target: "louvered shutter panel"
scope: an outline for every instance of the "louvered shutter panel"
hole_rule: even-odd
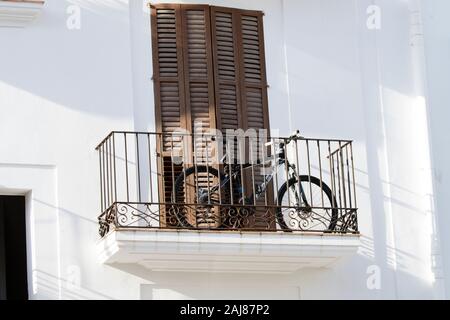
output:
[[[172,146],[178,142],[173,140],[171,134],[180,128],[187,128],[185,95],[182,41],[182,16],[179,4],[165,4],[151,7],[152,39],[153,55],[155,107],[156,113],[156,126],[157,132],[165,134],[158,138],[157,144],[159,181],[159,195],[161,203],[171,203],[174,183],[178,173],[182,171],[182,165],[175,165],[172,161],[171,154]],[[161,226],[173,225],[175,220],[168,216],[169,208],[161,207]]]
[[[212,144],[207,142],[201,133],[210,132],[210,128],[216,128],[216,114],[214,91],[213,67],[211,41],[210,11],[208,5],[182,5],[183,54],[184,58],[186,106],[188,127],[190,132],[196,135],[188,149],[193,150],[192,159],[199,165],[213,165]],[[187,212],[190,223],[198,227],[219,227],[218,207],[208,211],[203,207],[189,208]],[[217,182],[211,174],[203,173],[196,173],[197,181],[187,181],[184,198],[186,203],[197,203],[195,188],[207,188],[212,188]]]
[[[240,28],[238,32],[241,55],[240,53],[241,85],[241,95],[245,122],[245,128],[262,129],[269,129],[267,94],[267,84],[265,66],[265,59],[262,12],[242,11],[239,13],[238,24]]]
[[[262,12],[250,11],[239,11],[237,15],[238,35],[238,39],[240,54],[240,80],[242,111],[244,121],[243,125],[245,129],[264,129],[269,130],[267,87],[264,44],[263,25],[263,17]],[[257,201],[258,209],[253,221],[251,222],[253,227],[267,228],[267,215],[274,215],[273,209],[267,212],[264,208],[265,204],[273,205],[273,185],[268,185],[267,195]],[[256,185],[260,185],[265,180],[261,168],[257,168],[254,173],[246,173],[246,187],[253,190],[253,174]],[[254,160],[260,153],[259,146],[252,149]]]
[[[216,127],[212,60],[210,20],[209,6],[201,5],[182,5],[182,14],[183,20],[182,24],[185,74],[185,82],[187,113],[187,119],[190,131],[200,133]]]
[[[217,128],[225,135],[228,130],[236,130],[243,127],[240,93],[239,56],[238,44],[236,34],[237,30],[235,14],[235,10],[230,8],[215,7],[211,7],[212,44],[214,61],[214,69],[216,108]],[[237,157],[237,148],[231,143],[228,150],[225,142],[223,153],[232,154],[235,160]]]
[[[257,129],[269,129],[267,98],[267,89],[262,12],[218,7],[211,7],[211,21],[212,29],[215,77],[217,114],[217,127],[223,130],[240,128],[246,130],[250,128]]]
[[[237,29],[234,9],[214,7],[211,8],[212,43],[214,59],[215,83],[215,88],[217,115],[217,126],[224,134],[227,129],[234,129],[242,128],[241,115],[240,90],[239,92],[240,80],[239,73],[238,40],[236,36]]]
[[[217,125],[224,133],[226,129],[255,129],[258,133],[259,129],[269,129],[267,94],[267,85],[265,63],[264,42],[262,16],[261,12],[218,7],[211,7],[211,18],[215,72],[215,80]],[[245,172],[244,192],[249,196],[253,191],[253,176],[251,172]],[[263,219],[262,216],[268,214],[262,210],[258,210],[255,220],[251,222],[251,227],[258,227],[258,214],[261,219],[261,227],[267,228],[267,217]],[[270,186],[266,197],[259,200],[258,205],[272,204],[273,194],[273,188]],[[258,169],[253,173],[256,186],[263,182],[262,170]],[[254,159],[261,150],[254,148]],[[245,156],[250,159],[248,144]],[[233,149],[227,152],[235,152]]]
[[[186,129],[190,132],[199,135],[208,129],[216,127],[216,122],[214,96],[214,89],[209,5],[193,5],[161,4],[152,7],[152,16],[155,94],[156,100],[157,131],[163,133],[164,137],[159,143],[162,157],[160,168],[161,175],[160,186],[162,202],[171,203],[174,197],[173,183],[184,167],[192,166],[195,157],[197,163],[206,162],[203,158],[206,153],[206,145],[204,139],[199,138],[188,142],[188,160],[186,164],[176,165],[172,164],[170,149],[180,140],[172,139],[169,134],[180,128]],[[194,203],[196,199],[193,186],[207,187],[208,180],[211,185],[216,181],[205,174],[198,175],[198,181],[188,181],[183,195],[176,195],[177,201],[183,201],[187,203]],[[205,213],[197,213],[191,209],[187,211],[189,223],[198,226],[197,215],[202,216],[200,224],[204,222]],[[167,217],[161,218],[169,224],[176,224],[176,220]],[[213,154],[208,150],[210,160]],[[212,147],[209,143],[208,149]]]

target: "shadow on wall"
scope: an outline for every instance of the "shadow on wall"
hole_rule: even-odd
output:
[[[123,19],[123,23],[128,21],[122,13],[122,12],[128,10],[128,5],[129,0],[67,0],[68,3],[74,5],[78,6],[83,9],[85,9],[93,13],[104,16],[110,17],[114,17],[119,19]]]
[[[88,113],[97,113],[110,117],[118,117],[129,115],[132,105],[130,64],[131,60],[129,48],[130,39],[128,1],[116,0],[108,1],[78,0],[65,1],[57,0],[48,0],[41,16],[32,28],[16,29],[0,29],[0,37],[2,41],[2,49],[0,53],[0,81],[65,107]],[[66,11],[74,4],[81,6],[80,29],[68,29],[67,22],[73,11]]]
[[[33,282],[32,286],[39,299],[46,297],[53,299],[60,296],[64,299],[113,299],[113,298],[91,288],[98,287],[105,293],[106,287],[98,284],[94,272],[98,272],[97,256],[95,250],[95,245],[98,235],[98,223],[95,217],[89,219],[79,214],[60,207],[56,207],[49,203],[33,198],[33,206],[41,205],[52,209],[56,209],[59,217],[59,232],[63,235],[57,238],[58,242],[55,247],[56,252],[52,253],[59,263],[59,274],[51,274],[43,270],[37,265],[36,270],[33,270]],[[36,252],[37,256],[42,257],[41,252]],[[40,250],[37,245],[35,250]]]
[[[389,281],[390,275],[394,270],[391,266],[386,270],[371,261],[363,259],[352,260],[354,268],[348,269],[348,262],[343,261],[332,268],[324,270],[318,270],[306,269],[301,272],[301,286],[302,298],[307,299],[390,299],[394,300],[399,299],[429,299],[431,283],[419,275],[404,272],[399,268],[395,271],[397,276],[400,276],[414,284],[414,289],[409,292],[400,294],[392,289],[392,285]],[[320,283],[334,283],[334,287],[326,288],[317,286],[318,281]],[[374,270],[379,270],[381,273],[373,274]],[[393,254],[403,256],[397,251]],[[381,282],[377,283],[378,279]]]
[[[397,299],[390,286],[386,287],[382,278],[386,276],[386,272],[382,270],[380,288],[370,289],[367,282],[370,275],[366,273],[367,267],[372,265],[372,259],[367,259],[359,256],[339,262],[331,268],[309,269],[303,269],[291,274],[245,274],[194,272],[184,273],[161,272],[151,271],[141,266],[134,264],[123,264],[115,266],[142,279],[140,298],[144,300],[175,299],[220,299],[225,300],[248,299],[276,300],[283,299],[291,300],[310,299]],[[421,291],[411,292],[409,298],[416,298],[425,297],[430,284],[419,277],[409,274],[402,275],[417,284]],[[331,282],[333,286],[317,285]],[[350,262],[353,268],[348,268]]]
[[[288,68],[293,116],[302,130],[315,135],[325,136],[338,134],[340,138],[352,137],[357,132],[364,132],[364,123],[355,120],[363,116],[365,110],[361,108],[361,67],[360,54],[363,50],[376,48],[367,48],[367,43],[376,40],[380,49],[388,48],[393,52],[384,52],[381,67],[384,71],[383,86],[406,96],[415,96],[414,77],[410,59],[403,54],[410,48],[410,26],[408,4],[402,1],[380,1],[381,9],[383,13],[383,28],[379,31],[368,32],[366,25],[366,9],[373,1],[332,1],[284,0],[284,9]],[[359,41],[360,33],[373,40],[363,43]],[[376,73],[373,79],[374,90],[379,90],[379,85]],[[377,64],[377,60],[372,60],[371,64]],[[377,40],[373,37],[377,34]]]
[[[419,295],[425,292],[423,283],[427,284],[429,295],[433,288],[431,279],[431,240],[433,236],[430,226],[432,213],[428,203],[433,196],[431,190],[427,189],[427,171],[430,167],[427,157],[426,102],[421,103],[420,74],[416,71],[415,48],[411,41],[411,12],[408,1],[375,1],[382,9],[383,25],[381,30],[372,31],[367,29],[367,9],[374,1],[332,1],[284,0],[287,58],[292,110],[292,115],[301,131],[307,136],[350,138],[355,140],[355,158],[358,186],[359,203],[360,229],[363,234],[371,234],[370,249],[375,264],[390,271],[384,278],[383,288],[389,288],[390,296],[402,297],[415,294],[415,285]]]
[[[60,295],[61,299],[68,300],[89,300],[93,299],[98,300],[114,300],[114,298],[87,287],[81,286],[76,280],[78,279],[62,279],[54,276],[41,270],[33,270],[34,283],[39,289],[39,299],[54,299]]]

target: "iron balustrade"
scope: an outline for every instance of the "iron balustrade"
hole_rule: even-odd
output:
[[[98,146],[101,211],[99,218],[100,233],[102,237],[112,230],[127,228],[188,229],[246,231],[297,231],[343,233],[358,233],[356,190],[352,141],[346,140],[304,138],[297,134],[291,137],[269,138],[265,135],[234,134],[230,135],[176,133],[172,134],[116,131],[110,133]]]

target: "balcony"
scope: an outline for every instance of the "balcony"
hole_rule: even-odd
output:
[[[170,134],[135,132],[112,132],[97,147],[100,171],[101,214],[99,218],[99,232],[102,239],[99,243],[101,262],[117,266],[133,263],[152,270],[279,273],[292,272],[304,267],[326,267],[345,256],[355,252],[359,244],[352,141],[304,138],[297,134],[286,138],[269,138],[262,132],[237,132],[225,135],[176,133]]]

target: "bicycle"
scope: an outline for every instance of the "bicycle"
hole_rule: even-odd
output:
[[[236,206],[236,210],[245,207],[247,211],[247,216],[255,215],[257,201],[265,196],[271,182],[278,178],[277,172],[284,164],[287,179],[277,191],[277,203],[275,215],[278,228],[284,231],[303,230],[307,229],[307,223],[316,222],[320,228],[308,226],[315,231],[335,231],[338,219],[337,199],[328,185],[323,181],[316,177],[308,175],[299,175],[296,166],[290,162],[286,155],[286,148],[292,142],[304,139],[297,130],[295,134],[279,143],[271,169],[271,173],[263,176],[263,182],[255,186],[252,194],[249,198],[245,195],[242,178],[244,170],[251,168],[255,164],[233,164],[224,162],[222,173],[212,166],[202,165],[197,165],[187,168],[178,175],[175,182],[173,199],[174,203],[180,203],[184,201],[184,191],[187,181],[190,181],[189,185],[194,188],[193,197],[197,207],[201,207],[210,212],[216,206],[226,204],[230,207]],[[182,213],[182,210],[175,210],[174,215],[181,227],[188,228],[194,227]],[[321,198],[321,207],[312,206],[313,199],[318,193]],[[207,174],[207,187],[199,187],[199,176],[203,175],[203,183]],[[231,226],[223,223],[221,227]],[[257,166],[265,166],[258,162]]]

